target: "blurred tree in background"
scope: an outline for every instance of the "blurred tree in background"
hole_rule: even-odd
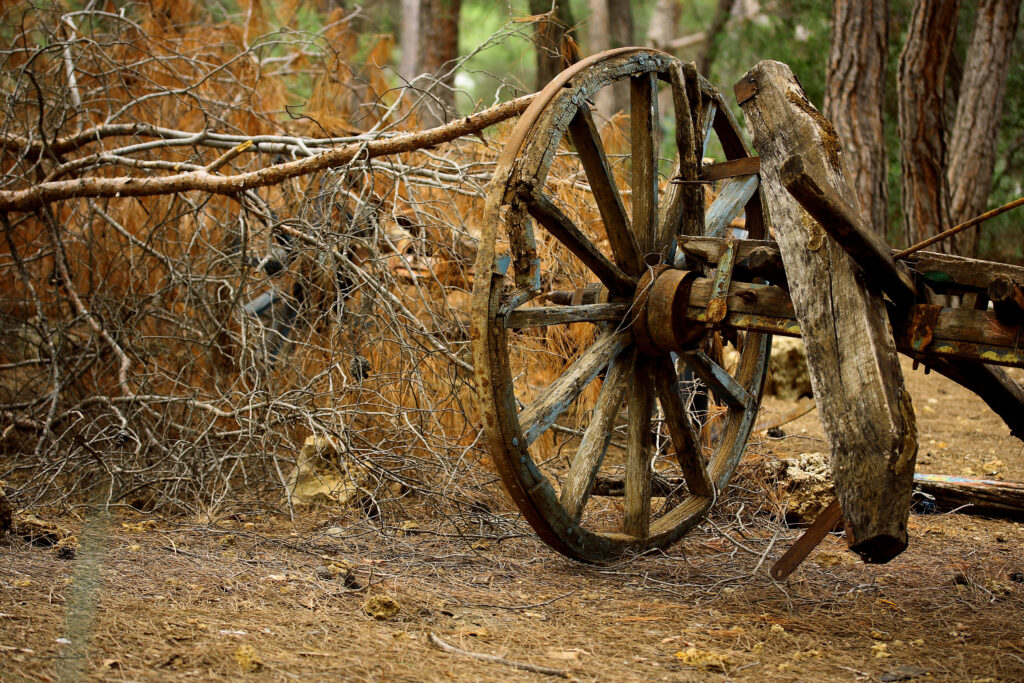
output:
[[[1024,190],[1024,64],[1018,30],[1021,0],[940,1],[762,0],[518,0],[505,3],[462,0],[458,53],[465,56],[488,44],[460,65],[453,98],[459,111],[540,88],[577,50],[584,55],[626,44],[651,45],[696,62],[708,80],[726,90],[761,58],[787,62],[799,77],[809,97],[834,120],[846,146],[846,155],[870,220],[895,245],[926,236],[1019,196]],[[1021,261],[1020,216],[1011,212],[945,246],[960,253],[998,260]],[[597,109],[605,120],[624,107],[621,95],[600,93]],[[394,22],[395,1],[368,10],[384,31]],[[910,102],[920,105],[916,133],[906,120],[902,146],[898,126],[902,98],[904,115],[911,116]],[[526,22],[536,22],[534,31],[506,30]],[[928,14],[944,14],[945,24],[928,23]],[[930,163],[931,171],[918,179],[915,169]],[[897,77],[901,62],[906,66],[904,82]],[[923,149],[910,144],[915,135]]]

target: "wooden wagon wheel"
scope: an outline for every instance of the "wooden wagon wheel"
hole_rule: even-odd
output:
[[[675,268],[675,235],[704,233],[704,191],[696,181],[706,144],[716,135],[728,160],[748,157],[736,123],[718,91],[673,57],[656,51],[625,48],[590,57],[568,69],[539,94],[507,140],[492,182],[477,261],[472,314],[476,378],[488,446],[505,485],[523,515],[548,545],[573,559],[599,563],[673,542],[701,521],[731,477],[747,443],[759,407],[770,337],[757,333],[740,334],[738,360],[722,365],[699,347],[705,329],[687,331],[689,343],[670,353],[651,336],[644,314],[652,306],[673,307],[673,299],[651,283],[682,282],[682,273]],[[628,150],[618,150],[598,132],[589,106],[595,92],[616,82],[629,83],[631,108]],[[765,236],[756,177],[734,178],[707,212],[707,222],[720,231],[746,206],[746,228],[753,239]],[[702,378],[716,402],[714,419],[688,411],[675,358]],[[674,167],[659,158],[661,128],[674,132]],[[658,117],[658,87],[672,94],[674,116]],[[599,497],[618,484],[621,498]],[[669,172],[692,182],[668,183]],[[533,220],[546,230],[534,233]],[[618,180],[628,170],[629,183]]]

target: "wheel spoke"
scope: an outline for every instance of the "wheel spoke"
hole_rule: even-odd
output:
[[[583,104],[569,123],[569,133],[579,155],[604,224],[615,260],[628,274],[639,274],[642,267],[639,248],[632,231],[597,129],[589,109]]]
[[[718,110],[717,103],[713,100],[709,99],[706,105],[702,110],[699,118],[700,123],[702,146],[702,157],[707,156],[708,146],[709,148],[714,123]]]
[[[630,294],[635,288],[635,282],[601,252],[564,212],[559,209],[548,197],[542,194],[531,194],[525,200],[528,211],[535,219],[589,268],[608,289],[615,293]]]
[[[702,235],[704,231],[704,189],[697,181],[699,177],[700,163],[696,153],[696,138],[692,113],[699,106],[700,96],[695,69],[692,64],[688,64],[686,70],[677,65],[670,70],[670,77],[676,126],[675,137],[677,152],[677,167],[673,173],[685,182],[669,184],[667,207],[663,215],[659,232],[658,246],[668,243],[676,233],[687,235]]]
[[[714,492],[704,462],[699,439],[689,418],[679,386],[679,380],[669,356],[658,356],[653,361],[654,366],[653,370],[655,385],[676,454],[676,458],[683,473],[690,491],[696,495],[709,496]]]
[[[651,390],[649,357],[638,355],[634,380],[629,384],[624,514],[624,533],[639,538],[645,538],[649,535],[651,504],[651,425],[653,394]]]
[[[751,396],[726,370],[716,363],[703,351],[681,354],[685,361],[704,382],[715,396],[724,402],[728,407],[738,410],[744,410],[751,402]]]
[[[743,211],[746,204],[758,189],[759,181],[759,176],[755,174],[732,178],[726,183],[719,195],[709,208],[704,223],[705,236],[716,237],[724,236],[729,224]]]
[[[630,78],[632,180],[632,223],[642,255],[654,250],[657,233],[658,165],[659,146],[658,142],[659,124],[657,98],[656,73],[651,72]]]
[[[618,415],[629,379],[633,374],[635,353],[623,353],[613,361],[607,374],[591,422],[587,428],[562,487],[560,502],[572,519],[579,519],[590,495],[598,472],[611,438],[615,419]]]
[[[552,425],[555,421],[576,399],[603,368],[621,352],[630,339],[630,332],[607,331],[603,334],[523,411],[518,415],[525,446],[531,444]]]
[[[626,303],[600,303],[595,304],[535,307],[520,308],[511,312],[504,320],[505,328],[512,329],[552,326],[552,325],[587,322],[591,323],[604,322],[620,322],[629,310],[630,304]]]

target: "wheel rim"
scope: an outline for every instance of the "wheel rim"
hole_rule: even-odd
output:
[[[673,542],[702,520],[719,492],[726,486],[744,450],[759,405],[769,338],[760,334],[746,334],[733,372],[726,371],[704,352],[687,355],[687,363],[710,385],[712,395],[724,405],[713,450],[706,462],[703,444],[712,428],[699,432],[689,417],[670,355],[645,352],[638,349],[628,315],[641,276],[653,266],[667,268],[673,257],[675,226],[687,220],[687,186],[671,185],[659,194],[657,78],[673,93],[676,115],[690,117],[690,144],[677,140],[675,173],[687,163],[686,153],[704,152],[705,128],[716,132],[727,159],[748,156],[737,127],[717,91],[667,54],[630,48],[599,55],[561,75],[541,93],[512,134],[498,164],[488,201],[476,272],[472,319],[477,382],[487,443],[508,492],[546,544],[571,558],[598,563]],[[524,361],[518,328],[550,330],[574,326],[583,319],[599,328],[592,339],[586,337],[546,386],[534,391],[530,379],[534,363]],[[630,84],[632,161],[610,160],[586,101],[602,88],[623,79]],[[564,166],[565,138],[570,140],[597,212],[602,240],[564,211],[549,173],[554,163]],[[595,301],[590,305],[544,309],[526,305],[538,298],[544,277],[557,281],[572,269],[544,268],[561,253],[589,276],[574,298]],[[560,423],[575,410],[587,426],[563,442],[576,452],[560,466],[551,464],[539,444],[551,430],[574,432]],[[622,472],[625,490],[620,511],[616,504],[587,512],[595,484],[603,470]],[[764,234],[757,189],[746,194],[747,226],[754,238]],[[613,163],[629,165],[630,211],[626,211]],[[652,441],[666,437],[671,445],[669,459],[652,450]],[[685,485],[666,488],[672,462]],[[539,241],[530,219],[547,229]],[[624,443],[615,447],[614,430],[624,433]],[[608,519],[620,516],[618,530]],[[695,113],[685,105],[699,101]]]

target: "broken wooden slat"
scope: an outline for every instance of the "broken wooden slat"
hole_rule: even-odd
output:
[[[733,220],[743,211],[745,206],[757,190],[760,176],[754,175],[735,177],[727,183],[707,211],[705,219],[705,235],[712,237],[722,237]]]
[[[728,161],[705,165],[701,168],[700,180],[709,182],[744,175],[753,175],[759,173],[760,169],[760,159],[757,157],[746,157]]]
[[[907,524],[913,472],[917,450],[916,427],[909,395],[905,389],[884,299],[865,285],[854,262],[783,187],[778,176],[783,162],[800,154],[804,165],[825,177],[825,182],[851,205],[857,203],[840,167],[840,144],[830,123],[810,104],[789,67],[778,62],[762,61],[744,77],[756,83],[756,92],[741,105],[761,161],[762,187],[780,248],[807,354],[809,371],[821,418],[832,449],[832,467],[838,494],[850,531],[848,542],[867,562],[886,562],[902,552],[908,543]]]
[[[782,581],[792,573],[808,555],[836,526],[842,518],[842,511],[838,499],[832,501],[817,517],[811,525],[771,568],[770,574],[777,581]]]
[[[612,322],[622,320],[629,309],[630,305],[626,303],[597,303],[599,304],[529,307],[517,309],[508,314],[504,319],[504,326],[509,329],[516,329],[584,322]]]
[[[631,335],[627,332],[608,331],[604,333],[556,379],[538,395],[530,405],[519,414],[519,420],[522,431],[523,440],[522,447],[528,446],[547,430],[610,361],[618,355],[630,340]]]

